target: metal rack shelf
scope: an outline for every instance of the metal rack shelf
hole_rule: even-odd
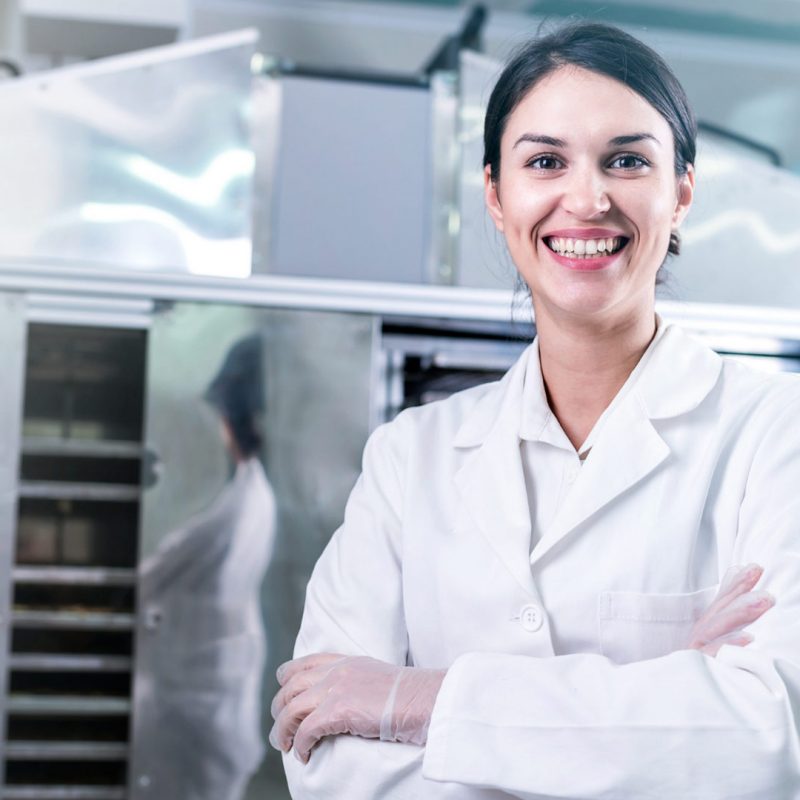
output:
[[[29,436],[24,438],[22,442],[22,455],[43,455],[96,458],[113,458],[134,459],[143,457],[144,449],[139,442],[116,441]]]
[[[14,609],[11,615],[11,619],[13,627],[21,627],[45,629],[71,629],[117,631],[131,631],[135,626],[135,617],[131,614],[101,612],[95,611],[60,611],[24,610]]]
[[[9,668],[13,671],[40,672],[130,672],[132,668],[132,659],[128,657],[97,655],[79,655],[75,656],[61,655],[51,655],[35,653],[19,653],[11,655],[9,662]]]
[[[129,747],[124,743],[94,742],[58,742],[36,741],[11,741],[6,744],[5,755],[8,760],[39,760],[98,761],[116,761],[128,759]]]
[[[133,502],[140,500],[141,489],[137,486],[95,483],[74,483],[58,481],[24,481],[19,484],[19,498],[31,499],[74,500]]]
[[[108,786],[79,786],[61,787],[29,785],[5,786],[0,797],[4,800],[126,800],[126,791],[124,787]]]
[[[7,699],[7,713],[13,715],[48,716],[111,716],[126,715],[130,713],[131,704],[129,699],[94,696],[64,695],[34,695],[10,694]]]
[[[50,567],[16,566],[11,573],[14,584],[46,584],[96,586],[135,586],[137,574],[135,570],[131,569],[96,567]]]

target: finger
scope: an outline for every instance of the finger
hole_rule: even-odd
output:
[[[322,664],[317,667],[294,674],[282,687],[274,697],[270,709],[272,717],[276,719],[288,703],[300,694],[318,683],[330,671],[328,665]]]
[[[720,648],[726,644],[743,647],[749,645],[754,639],[753,635],[745,631],[740,631],[717,639],[700,648],[700,652],[713,657],[716,656]]]
[[[338,660],[344,657],[342,654],[323,653],[316,653],[285,662],[279,666],[276,672],[276,676],[281,687],[295,675],[304,671],[310,670],[322,665]]]
[[[302,721],[294,737],[294,748],[296,757],[304,764],[308,763],[311,752],[321,739],[327,736],[347,732],[348,728],[343,722],[337,720],[319,707]]]
[[[725,608],[738,597],[752,590],[763,574],[763,568],[756,564],[750,564],[744,567],[733,566],[726,573],[715,598],[706,610],[703,616],[709,615],[714,616]]]
[[[712,606],[718,603],[725,605],[732,600],[749,591],[757,584],[764,572],[764,568],[757,564],[748,564],[743,567],[736,566],[732,567],[725,573]]]
[[[745,565],[732,565],[726,572],[721,581],[718,594],[725,592],[734,585],[737,579],[742,577],[749,571],[760,569],[759,565],[753,563]]]
[[[317,707],[324,697],[316,687],[308,691],[302,693],[292,700],[281,712],[277,718],[270,734],[270,742],[275,748],[287,753],[292,747],[296,733],[302,723]]]
[[[775,598],[766,591],[753,591],[740,596],[734,600],[724,609],[716,614],[705,619],[695,628],[704,644],[741,629],[753,623],[775,604]]]

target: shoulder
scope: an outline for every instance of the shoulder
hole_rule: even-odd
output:
[[[406,409],[376,432],[380,438],[400,438],[408,440],[422,439],[428,448],[446,444],[461,447],[480,444],[499,417],[505,418],[516,413],[521,402],[523,386],[531,349],[530,344],[500,380],[490,381],[455,393],[446,398],[420,406]]]
[[[735,406],[746,412],[769,418],[790,413],[797,414],[800,410],[800,374],[784,372],[769,372],[760,367],[730,356],[722,357],[720,392],[726,404]]]
[[[437,454],[451,450],[460,429],[482,404],[503,394],[503,380],[486,383],[457,392],[446,398],[423,405],[407,408],[390,421],[378,426],[369,437],[364,452],[364,469],[377,459],[382,461],[388,458],[399,464],[407,461],[410,455],[424,455],[429,459],[435,458]]]

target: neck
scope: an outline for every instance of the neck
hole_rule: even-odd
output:
[[[536,320],[541,368],[549,405],[574,447],[580,448],[594,425],[624,384],[654,337],[656,329],[654,309],[652,305],[647,312],[615,321],[576,319],[554,319],[536,309]]]

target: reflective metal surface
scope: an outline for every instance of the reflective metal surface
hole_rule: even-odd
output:
[[[667,285],[669,299],[686,299],[701,302],[793,308],[800,306],[800,176],[735,150],[711,137],[705,136],[699,140],[695,202],[681,229],[682,254],[668,262],[668,269],[673,278]]]
[[[475,52],[465,51],[460,54],[459,99],[459,141],[460,145],[459,186],[460,220],[458,255],[455,282],[459,286],[509,289],[514,286],[516,271],[508,255],[503,236],[498,233],[485,208],[483,188],[483,127],[485,111],[491,91],[503,66],[496,60]]]
[[[140,273],[128,270],[103,271],[80,269],[62,269],[46,265],[34,267],[0,262],[0,291],[30,291],[63,297],[65,309],[73,298],[96,298],[100,304],[109,297],[118,300],[148,299],[151,303],[185,301],[293,309],[347,312],[378,315],[426,317],[446,326],[451,320],[466,320],[503,326],[507,323],[530,324],[532,312],[524,297],[509,290],[379,283],[266,276],[253,276],[246,282],[222,278]],[[691,302],[660,299],[655,306],[664,318],[697,333],[741,337],[753,342],[760,352],[771,352],[784,340],[800,340],[800,310],[796,307],[783,307]]]
[[[340,520],[346,498],[359,471],[361,451],[369,430],[375,327],[372,316],[280,310],[243,306],[179,303],[156,313],[150,331],[145,447],[155,455],[157,481],[144,492],[141,522],[132,753],[129,787],[130,800],[156,796],[179,800],[235,800],[264,797],[264,785],[284,786],[278,753],[270,752],[260,766],[277,665],[290,656],[303,605],[305,586],[317,557]],[[250,352],[246,375],[223,393],[225,407],[212,403],[213,388],[242,353]],[[241,430],[251,430],[260,441],[247,463],[252,476],[242,481]],[[244,418],[253,426],[242,428],[233,412],[251,393],[254,380],[259,386]],[[270,496],[278,507],[273,520]]]
[[[459,241],[459,209],[458,204],[459,148],[458,126],[459,108],[457,89],[458,77],[456,72],[437,72],[432,75],[430,91],[431,101],[431,222],[429,252],[428,283],[449,285],[454,283]]]
[[[247,118],[255,33],[246,31],[66,68],[0,84],[0,128],[4,131],[0,167],[7,189],[0,216],[0,258],[47,261],[64,265],[97,265],[244,277],[250,273],[251,194],[254,165]]]
[[[430,218],[431,104],[428,88],[420,85],[409,86],[311,76],[284,75],[280,78],[281,96],[279,146],[274,186],[257,186],[257,194],[272,191],[271,219],[255,218],[255,237],[260,243],[266,235],[258,229],[271,221],[269,268],[271,274],[420,283],[428,283],[428,249]],[[258,95],[254,100],[272,103],[272,97]]]

